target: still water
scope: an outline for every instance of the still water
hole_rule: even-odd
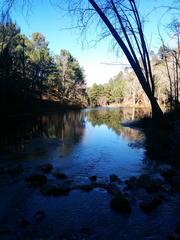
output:
[[[32,118],[28,118],[10,119],[2,124],[0,143],[1,149],[8,151],[14,159],[21,161],[28,165],[50,162],[57,168],[59,168],[64,172],[78,178],[93,175],[104,178],[108,177],[111,174],[117,174],[124,178],[133,175],[138,175],[142,170],[144,166],[144,150],[142,146],[144,138],[143,134],[139,131],[121,126],[121,122],[138,118],[143,116],[147,113],[141,109],[115,108],[97,108],[95,109],[88,109],[80,111],[73,111],[62,114],[45,115]]]
[[[167,239],[167,234],[173,230],[178,218],[176,201],[180,198],[176,198],[165,202],[153,214],[144,214],[139,207],[139,200],[147,195],[142,189],[137,190],[138,198],[134,198],[134,192],[128,192],[133,209],[130,215],[124,216],[113,211],[110,207],[111,195],[102,189],[95,189],[87,193],[76,189],[71,191],[68,196],[43,196],[39,190],[31,187],[26,183],[25,178],[30,175],[40,171],[40,166],[45,163],[51,163],[55,171],[57,170],[66,174],[72,184],[76,185],[89,183],[89,176],[96,175],[99,182],[108,183],[110,174],[117,174],[120,179],[124,180],[130,177],[142,174],[152,170],[145,156],[144,141],[144,136],[142,132],[133,129],[122,127],[121,122],[142,117],[147,113],[141,110],[122,108],[99,108],[79,111],[31,117],[2,119],[0,125],[0,171],[3,165],[8,168],[19,163],[23,168],[23,173],[13,176],[5,174],[0,174],[0,240],[7,240],[37,240],[41,239],[54,240],[58,239],[68,240],[72,239],[107,240],[111,239],[116,240],[145,240],[158,240]],[[48,180],[60,184],[51,173],[47,175]],[[120,186],[124,187],[124,181]]]

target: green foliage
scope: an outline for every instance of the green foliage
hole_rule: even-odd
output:
[[[10,19],[4,23],[0,23],[0,94],[2,99],[18,97],[25,98],[31,97],[36,98],[47,99],[55,101],[65,102],[69,104],[86,104],[86,86],[84,72],[76,59],[66,50],[61,50],[60,56],[53,56],[50,52],[47,41],[42,33],[33,33],[30,39],[21,33],[19,28]]]
[[[126,85],[121,72],[107,83],[108,84],[101,85],[93,84],[93,86],[92,87],[88,89],[88,96],[90,104],[90,105],[94,106],[107,105],[111,103],[122,103],[124,98]]]

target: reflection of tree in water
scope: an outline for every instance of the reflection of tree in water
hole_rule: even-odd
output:
[[[72,144],[76,143],[80,141],[84,133],[85,124],[84,119],[84,112],[66,112],[68,113],[60,114],[46,115],[33,117],[21,118],[12,118],[1,120],[0,125],[0,147],[9,149],[15,146],[19,149],[23,148],[24,144],[30,141],[34,138],[40,137],[47,138],[51,138],[51,139],[55,138],[62,141],[62,143],[66,143],[70,140]]]
[[[127,108],[121,108],[117,109],[105,109],[95,110],[97,109],[88,112],[87,115],[88,120],[90,121],[93,126],[99,126],[103,124],[104,124],[109,128],[113,130],[116,134],[120,135],[124,138],[128,138],[128,140],[132,141],[136,140],[141,139],[143,135],[140,132],[133,129],[122,127],[121,123],[122,121],[139,119],[146,115],[147,115],[147,111],[143,109]]]
[[[43,130],[43,135],[47,137],[48,138],[56,138],[61,141],[60,150],[61,154],[65,154],[69,153],[71,148],[77,143],[81,140],[84,134],[85,123],[84,118],[84,112],[67,112],[67,113],[60,115],[43,116],[42,118]]]

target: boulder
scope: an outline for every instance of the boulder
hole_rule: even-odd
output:
[[[93,190],[95,186],[94,184],[86,184],[78,186],[79,189],[83,191],[88,192]]]
[[[48,163],[46,164],[45,164],[41,166],[41,170],[45,173],[50,173],[51,172],[53,168],[52,164]]]
[[[110,205],[113,210],[119,213],[123,214],[127,214],[131,212],[132,210],[129,200],[126,198],[121,194],[120,194],[116,196],[111,200]]]
[[[46,176],[41,174],[35,174],[31,175],[27,177],[26,178],[25,180],[29,183],[34,186],[38,186],[36,187],[41,186],[45,184],[46,184],[47,180]]]
[[[149,193],[150,191],[150,193],[159,191],[161,189],[162,183],[160,179],[154,179],[150,181],[149,182],[145,188]]]
[[[138,183],[138,179],[137,178],[133,176],[134,177],[132,177],[125,181],[126,185],[127,183],[128,188],[134,188],[132,189],[137,188]]]
[[[65,185],[57,185],[53,183],[49,183],[47,184],[43,186],[42,186],[40,190],[43,195],[46,196],[63,196],[68,194],[71,190],[70,188]]]
[[[113,183],[109,183],[106,187],[107,192],[113,195],[119,194],[120,192],[120,190],[118,186]]]
[[[119,182],[120,180],[118,176],[114,174],[112,174],[108,177],[110,178],[110,182]]]
[[[161,179],[151,179],[150,176],[146,175],[144,175],[144,174],[140,176],[138,180],[138,186],[144,188],[149,192],[156,192],[160,190],[162,185],[162,183]]]
[[[97,176],[91,176],[88,178],[92,181],[96,181],[97,180]]]
[[[149,183],[151,180],[150,176],[146,175],[147,174],[143,174],[139,177],[138,181],[138,185],[141,187],[146,187]]]
[[[143,201],[144,202],[140,203],[140,207],[143,211],[149,213],[147,212],[151,212],[157,208],[162,202],[160,198],[158,197],[152,197],[148,199]]]

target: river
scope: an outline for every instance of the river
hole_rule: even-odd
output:
[[[39,171],[39,167],[49,162],[53,167],[53,171],[59,171],[67,175],[69,180],[77,184],[81,184],[88,183],[91,176],[96,176],[99,182],[108,183],[110,174],[116,174],[122,182],[132,176],[138,176],[142,174],[158,174],[159,164],[151,163],[145,153],[144,143],[145,137],[141,131],[122,126],[121,123],[125,121],[139,119],[149,113],[142,109],[120,108],[105,108],[96,108],[52,114],[45,114],[40,116],[11,118],[1,120],[0,133],[0,150],[1,162],[0,168],[20,164],[23,168],[23,173],[11,176],[4,174],[0,174],[0,193],[1,199],[0,210],[1,214],[0,219],[0,239],[100,239],[104,240],[113,239],[139,239],[137,240],[146,239],[163,239],[167,232],[171,230],[177,220],[175,216],[176,209],[176,205],[167,203],[156,215],[150,215],[142,214],[135,201],[133,208],[133,212],[130,216],[122,216],[112,211],[108,204],[111,198],[104,189],[95,189],[87,193],[76,190],[71,191],[68,196],[56,197],[45,197],[36,189],[26,186],[24,179],[35,171]],[[39,221],[34,217],[38,211],[43,212],[43,220]],[[55,181],[53,176],[50,172],[47,176],[49,181]],[[160,225],[163,218],[164,226]],[[169,218],[165,219],[168,214]]]

